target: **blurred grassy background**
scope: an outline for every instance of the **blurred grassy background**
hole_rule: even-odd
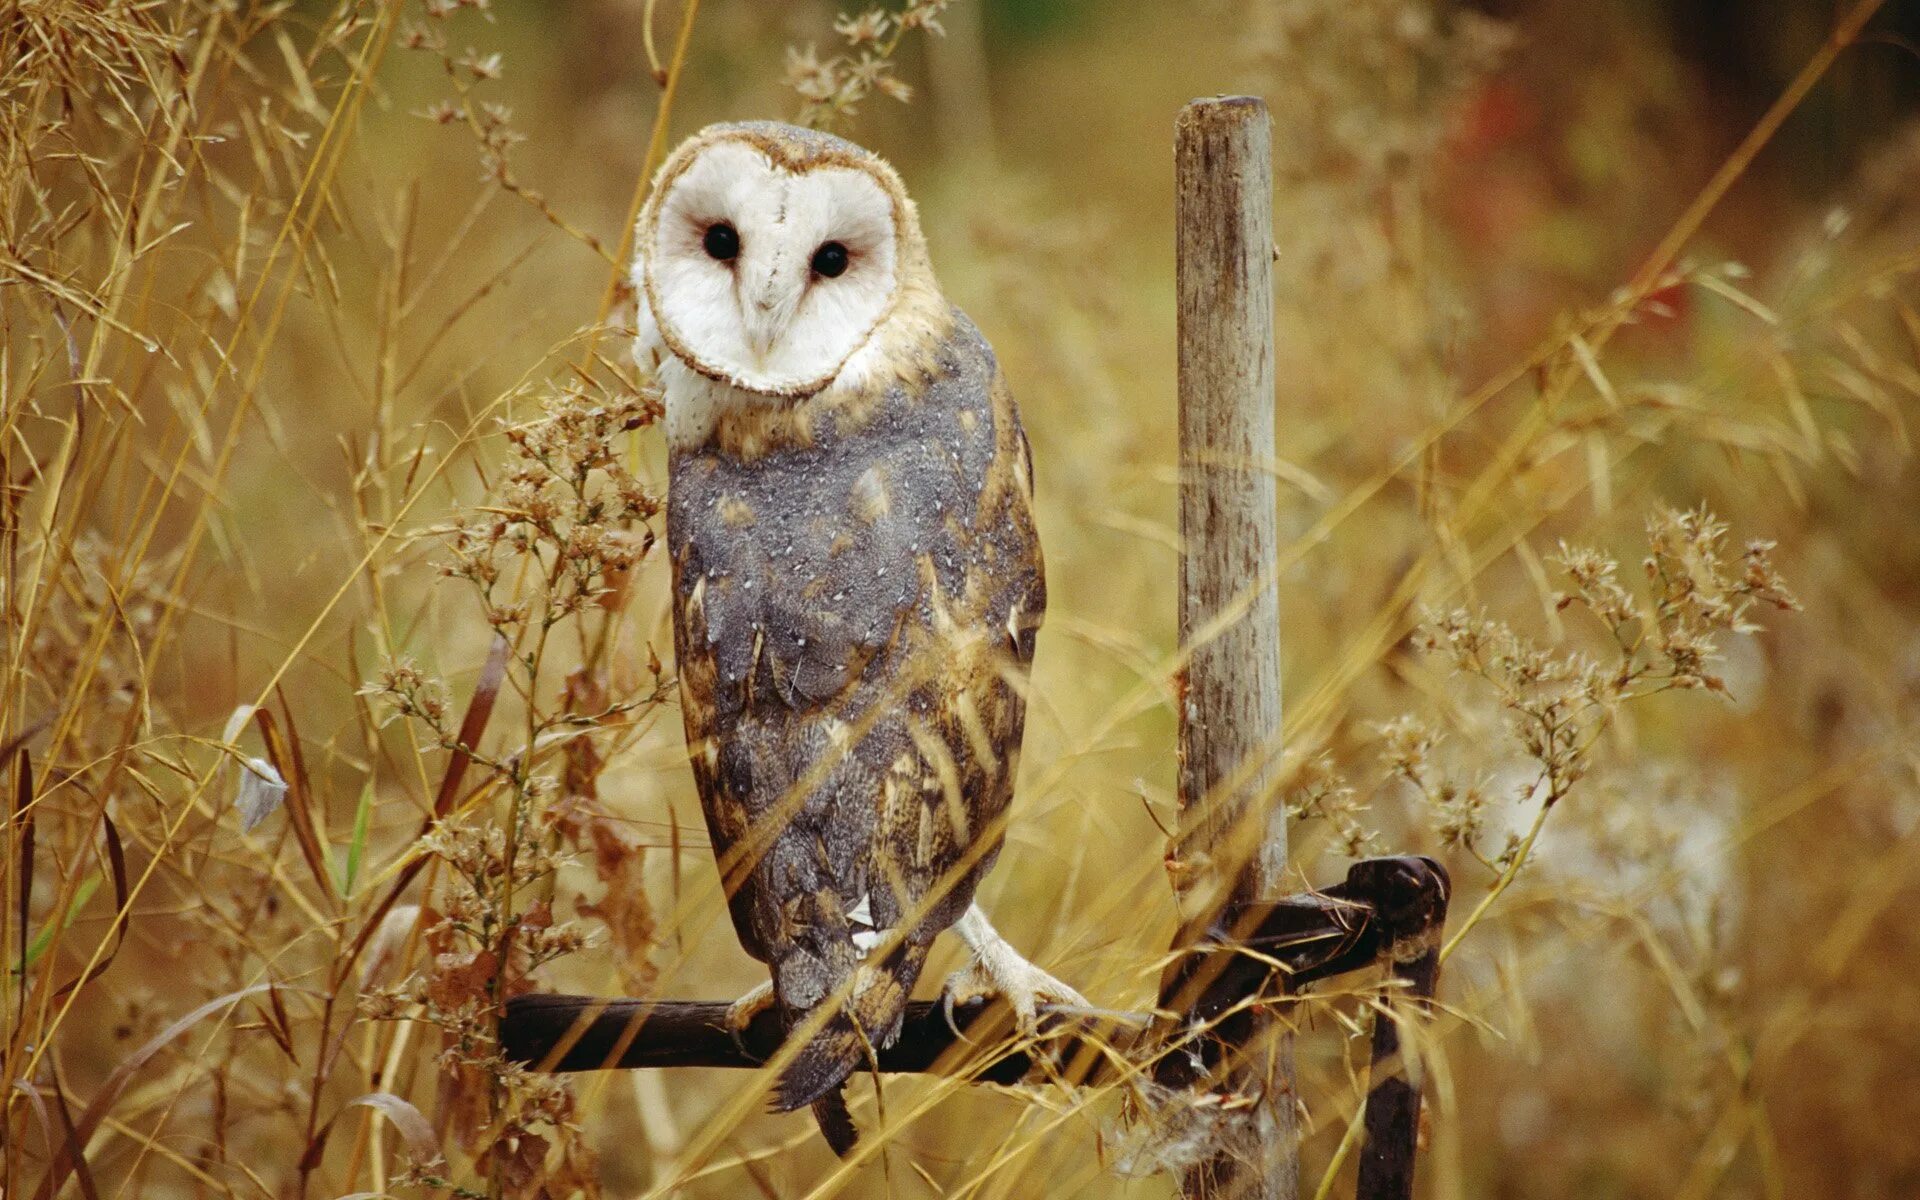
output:
[[[1920,942],[1907,915],[1920,899],[1920,522],[1910,420],[1919,399],[1920,5],[1888,3],[1780,128],[1653,287],[1619,292],[1846,11],[1812,2],[1301,0],[1297,3],[957,0],[942,38],[907,38],[898,59],[914,100],[868,99],[842,128],[895,163],[920,204],[941,282],[995,343],[1033,437],[1051,596],[1014,826],[983,899],[1013,942],[1103,1005],[1143,1007],[1177,916],[1161,865],[1172,778],[1175,560],[1171,121],[1187,98],[1230,90],[1263,95],[1276,117],[1280,472],[1289,758],[1353,789],[1337,823],[1309,814],[1295,830],[1304,879],[1336,879],[1352,834],[1381,851],[1442,853],[1431,808],[1381,768],[1379,723],[1409,712],[1446,731],[1439,766],[1483,793],[1487,856],[1532,819],[1528,767],[1487,688],[1433,665],[1406,640],[1421,605],[1482,607],[1542,641],[1594,642],[1552,599],[1560,539],[1639,557],[1650,510],[1707,504],[1742,538],[1766,538],[1805,608],[1722,645],[1729,696],[1661,696],[1622,714],[1524,872],[1448,963],[1421,1191],[1435,1197],[1908,1197],[1920,1193]],[[671,0],[458,6],[26,3],[0,13],[6,103],[0,282],[7,672],[0,743],[30,750],[35,839],[9,826],[9,956],[52,929],[7,993],[9,1091],[6,1191],[42,1177],[55,1087],[77,1111],[108,1097],[86,1157],[102,1195],[333,1195],[385,1187],[405,1155],[370,1112],[350,1111],[302,1173],[295,1163],[350,1097],[389,1090],[441,1122],[430,1038],[397,1022],[319,1023],[310,994],[222,1009],[113,1086],[130,1052],[201,1001],[268,980],[322,991],[411,848],[446,758],[357,692],[388,657],[408,656],[469,695],[489,638],[470,593],[437,578],[441,528],[489,494],[506,454],[496,418],[522,418],[598,344],[597,386],[635,388],[620,331],[592,335],[660,101],[642,38],[669,57],[683,9]],[[884,1163],[841,1173],[804,1118],[723,1114],[742,1076],[684,1072],[583,1078],[577,1112],[607,1195],[1167,1196],[1165,1175],[1124,1178],[1119,1098],[889,1081]],[[644,708],[610,734],[599,788],[644,888],[626,931],[543,971],[547,988],[731,998],[759,977],[726,926],[672,707]],[[786,48],[835,45],[833,4],[708,0],[699,7],[669,129],[673,141],[712,120],[792,114]],[[287,817],[238,831],[228,715],[277,686],[300,739],[337,901],[305,868]],[[1362,1088],[1354,999],[1329,998],[1300,1038],[1309,1187],[1332,1161]],[[641,566],[599,666],[625,695],[669,649],[664,561]],[[512,192],[488,172],[467,121],[435,119],[455,80],[510,112]],[[110,810],[133,876],[122,948],[97,980],[53,996],[115,943],[116,892],[98,818]],[[554,889],[562,915],[607,884],[589,856]],[[1495,875],[1451,851],[1461,915]],[[664,487],[659,439],[643,429],[625,451]],[[443,30],[455,69],[404,44],[413,28]],[[397,982],[422,958],[412,943],[369,984]],[[943,948],[925,987],[960,963]]]

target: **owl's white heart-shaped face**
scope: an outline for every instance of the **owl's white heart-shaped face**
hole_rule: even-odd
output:
[[[849,358],[864,345],[891,307],[899,287],[899,205],[878,176],[856,160],[785,164],[745,138],[710,142],[662,175],[641,232],[639,284],[662,339],[673,354],[701,374],[751,392],[788,397],[807,396],[831,384]]]

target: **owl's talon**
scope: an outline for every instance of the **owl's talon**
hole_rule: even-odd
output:
[[[745,1056],[752,1057],[745,1041],[745,1033],[757,1016],[772,1007],[775,1000],[772,982],[768,981],[745,993],[729,1006],[724,1018],[725,1027],[736,1048]]]
[[[949,976],[943,994],[943,1005],[950,1028],[962,1037],[952,1017],[954,1006],[997,997],[1006,1001],[1014,1012],[1016,1029],[1023,1036],[1033,1036],[1038,1030],[1040,1006],[1057,1005],[1090,1008],[1089,1002],[1077,991],[1023,958],[1003,943],[1004,953],[979,954],[967,967]]]
[[[950,1027],[960,1034],[951,1017],[955,1005],[998,996],[1013,1009],[1017,1031],[1024,1037],[1036,1034],[1041,1004],[1091,1008],[1090,1003],[1078,992],[1019,955],[991,926],[976,905],[955,928],[976,952],[966,967],[948,977],[941,1001]]]
[[[954,1010],[955,1004],[950,978],[949,985],[942,990],[941,1005],[945,1022],[956,1038],[963,1041],[970,1041],[958,1026],[954,1018]]]

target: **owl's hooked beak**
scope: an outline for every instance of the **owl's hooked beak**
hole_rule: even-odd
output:
[[[776,343],[790,322],[804,288],[805,278],[795,278],[795,272],[784,269],[785,264],[777,260],[756,270],[742,273],[740,297],[741,316],[748,346],[754,355],[758,366],[765,367]]]

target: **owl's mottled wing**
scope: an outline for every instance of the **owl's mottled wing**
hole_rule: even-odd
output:
[[[963,913],[1000,846],[1022,736],[1025,678],[1045,600],[1026,439],[989,347],[972,324],[956,312],[954,327],[924,373],[859,402],[817,406],[796,436],[756,440],[751,455],[710,448],[675,455],[668,530],[676,570],[676,639],[695,773],[738,934],[748,951],[771,965],[778,1002],[793,1022],[836,996],[844,1005],[784,1076],[777,1103],[792,1108],[831,1092],[863,1060],[865,1043],[890,1044],[932,939]]]

